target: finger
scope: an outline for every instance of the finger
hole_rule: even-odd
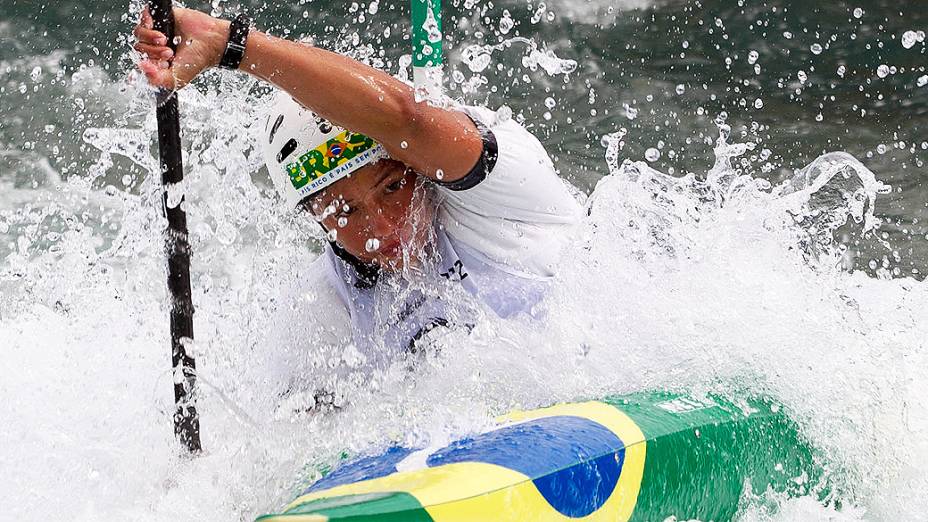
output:
[[[140,25],[151,30],[154,26],[154,21],[151,15],[148,7],[145,7],[141,14],[141,18]]]
[[[140,25],[134,29],[134,34],[139,42],[152,45],[167,45],[167,39],[165,35],[158,31],[146,28]]]
[[[174,56],[174,52],[169,47],[149,45],[147,44],[138,43],[134,47],[137,51],[146,55],[152,59],[170,60]]]
[[[175,80],[173,70],[167,66],[166,62],[155,62],[147,60],[140,63],[139,67],[145,75],[151,85],[155,87],[173,90],[175,87]]]

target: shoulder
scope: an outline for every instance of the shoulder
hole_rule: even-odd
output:
[[[558,176],[553,163],[540,141],[506,112],[501,114],[484,107],[460,106],[456,108],[472,118],[485,137],[486,146],[492,149],[485,174],[478,182],[470,183],[463,187],[439,186],[453,212],[456,207],[467,207],[481,214],[509,218],[530,223],[575,221],[580,213],[579,192]]]
[[[453,109],[467,114],[477,125],[478,129],[482,127],[491,132],[497,144],[501,161],[502,160],[504,164],[509,157],[523,157],[529,156],[553,170],[553,165],[546,151],[538,139],[522,125],[512,117],[511,112],[508,108],[495,111],[485,107],[460,105]]]
[[[570,185],[557,175],[553,163],[541,143],[524,127],[507,115],[482,107],[461,106],[454,108],[468,115],[485,135],[485,142],[494,152],[483,173],[471,182],[456,186],[438,186],[442,198],[439,215],[441,223],[452,238],[465,244],[498,264],[537,274],[550,274],[550,268],[573,226],[579,221],[581,206]]]

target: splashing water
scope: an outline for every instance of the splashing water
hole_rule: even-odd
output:
[[[369,381],[351,374],[337,376],[337,401],[346,407],[326,415],[307,414],[327,402],[314,395],[316,384],[330,384],[335,363],[361,364],[357,350],[327,341],[327,313],[318,307],[322,290],[303,279],[323,240],[313,220],[281,210],[266,180],[255,173],[262,160],[254,145],[266,97],[253,82],[224,74],[212,74],[203,90],[182,90],[187,182],[182,189],[190,218],[196,338],[189,346],[198,363],[205,454],[194,461],[178,458],[171,428],[172,398],[157,163],[152,156],[154,119],[145,90],[125,89],[129,115],[118,128],[88,121],[79,134],[97,159],[86,171],[65,177],[36,160],[44,184],[27,191],[0,181],[5,211],[0,216],[4,261],[0,268],[0,385],[4,473],[0,511],[20,519],[57,518],[65,510],[74,520],[167,519],[245,520],[286,503],[312,475],[315,463],[334,463],[342,450],[358,452],[393,443],[436,445],[484,427],[492,416],[513,409],[652,388],[770,395],[782,403],[809,441],[822,451],[842,507],[823,506],[811,497],[791,500],[745,491],[741,520],[919,520],[927,513],[925,467],[928,463],[928,387],[920,371],[927,366],[926,283],[879,272],[875,278],[853,270],[848,245],[881,232],[874,208],[889,188],[859,161],[842,152],[824,155],[774,183],[757,175],[770,153],[756,154],[754,142],[739,143],[722,117],[712,167],[704,174],[675,177],[659,171],[659,163],[623,160],[638,137],[624,128],[602,136],[607,172],[586,200],[587,211],[548,300],[549,324],[484,317],[472,333],[452,332],[409,373],[406,360]],[[514,67],[560,77],[580,70],[524,38],[527,48]],[[621,99],[602,102],[629,127],[647,118],[645,102],[633,103],[636,118],[626,118]],[[499,45],[472,51],[480,71],[488,71]],[[306,320],[296,325],[279,319],[293,310]],[[86,83],[101,73],[91,66],[77,78]],[[518,116],[506,106],[496,113],[501,122]],[[139,183],[120,183],[128,171]],[[54,74],[45,65],[38,76]]]
[[[513,37],[495,45],[487,45],[473,44],[463,49],[462,54],[463,60],[472,72],[482,72],[490,63],[493,52],[507,49],[515,43],[519,43],[527,45],[527,51],[522,58],[523,66],[533,71],[540,67],[550,76],[563,75],[569,75],[577,69],[578,64],[574,60],[558,58],[552,50],[540,50],[534,40],[522,37]]]

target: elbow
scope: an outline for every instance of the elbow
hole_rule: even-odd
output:
[[[405,140],[412,140],[418,135],[426,118],[425,112],[429,104],[417,102],[411,89],[396,98],[395,105],[395,117],[397,136],[401,136]]]

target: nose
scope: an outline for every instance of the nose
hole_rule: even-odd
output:
[[[391,217],[386,214],[382,209],[378,209],[371,214],[369,224],[371,233],[378,239],[383,239],[391,236],[396,225]]]

